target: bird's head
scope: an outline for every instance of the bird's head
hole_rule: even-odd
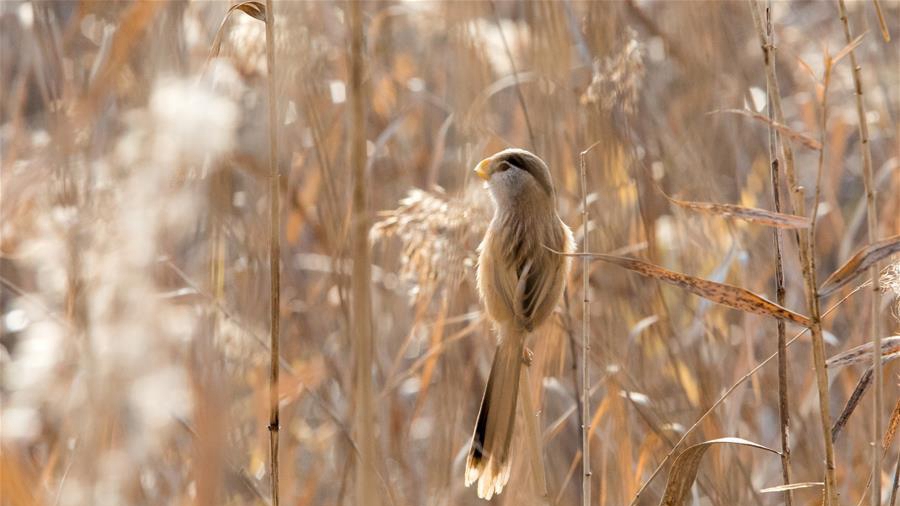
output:
[[[554,205],[555,195],[549,168],[545,162],[531,152],[516,148],[511,148],[499,152],[483,160],[475,167],[474,172],[485,181],[494,199],[500,207],[526,205],[530,203],[538,204],[544,202]]]

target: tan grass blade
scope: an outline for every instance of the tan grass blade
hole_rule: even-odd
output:
[[[848,44],[843,47],[835,56],[831,58],[830,63],[832,66],[836,64],[843,58],[861,44],[862,40],[869,31],[865,31],[858,36],[852,41]]]
[[[704,213],[718,215],[728,218],[736,218],[755,223],[782,229],[793,229],[810,228],[811,220],[807,217],[785,214],[767,210],[736,205],[689,201],[679,200],[664,194],[669,201],[681,207]]]
[[[873,381],[874,369],[870,364],[860,378],[854,390],[841,413],[832,426],[831,436],[834,443],[847,423]],[[900,349],[890,353],[882,354],[882,364],[892,361],[900,356]],[[873,360],[869,351],[863,358],[859,360],[861,362]],[[871,350],[871,343],[867,343],[867,344]]]
[[[803,326],[808,326],[812,323],[809,318],[771,302],[748,290],[735,286],[703,279],[671,271],[650,263],[635,259],[604,254],[590,253],[575,253],[570,256],[584,256],[601,260],[611,263],[646,276],[654,278],[677,286],[718,304],[747,312],[769,316],[780,319],[788,320]]]
[[[891,38],[879,0],[873,0],[874,5],[876,12],[879,25],[882,35],[884,42],[890,42]]]
[[[825,280],[819,290],[819,296],[829,295],[863,273],[870,267],[885,258],[900,251],[900,235],[896,235],[868,245],[857,251],[852,257]]]
[[[824,482],[805,482],[801,483],[792,483],[787,485],[783,485],[765,488],[760,490],[760,493],[773,493],[801,489],[820,487],[824,487]]]
[[[699,466],[705,453],[714,444],[731,444],[756,448],[779,454],[776,450],[767,447],[744,439],[733,437],[725,437],[707,441],[688,447],[675,459],[670,472],[664,495],[659,506],[682,506],[688,503],[692,486],[697,476]]]
[[[766,115],[760,114],[752,111],[740,109],[719,109],[711,113],[730,113],[744,115],[765,123],[771,126],[789,138],[799,142],[806,147],[814,150],[818,150],[822,149],[822,143],[805,134],[792,129],[786,125],[774,120],[770,120]]]
[[[888,427],[884,435],[882,443],[882,448],[885,450],[890,447],[896,434],[897,429],[900,424],[900,399],[898,399],[890,419]]]

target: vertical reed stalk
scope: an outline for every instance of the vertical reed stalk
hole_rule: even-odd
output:
[[[863,100],[863,93],[860,68],[852,48],[849,53],[855,89],[864,185],[866,195],[867,215],[867,237],[870,244],[878,240],[876,193],[874,186],[868,128]],[[872,416],[873,430],[873,437],[876,441],[883,431],[881,417],[883,409],[883,373],[880,353],[873,353],[873,367],[874,399]],[[871,290],[871,337],[874,350],[881,350],[880,308],[879,265],[877,263],[870,268]],[[880,505],[881,493],[881,476],[882,454],[878,444],[872,446],[872,464],[873,480],[871,496],[871,505],[876,506]],[[838,0],[840,18],[847,44],[851,44],[853,40],[844,0]]]
[[[370,250],[369,245],[369,223],[365,167],[366,163],[366,123],[364,76],[364,39],[361,0],[353,0],[349,5],[350,51],[350,156],[353,189],[352,194],[351,238],[352,266],[351,291],[351,329],[355,354],[355,382],[356,420],[355,427],[360,448],[360,457],[356,470],[356,503],[361,506],[376,506],[381,502],[375,486],[376,480],[374,463],[375,453],[372,383],[373,353]]]
[[[837,506],[837,499],[834,450],[830,434],[831,426],[830,407],[824,345],[815,271],[814,230],[802,230],[798,232],[799,253],[806,295],[808,313],[811,320],[810,329],[813,347],[813,358],[819,402],[821,428],[825,451],[825,506]],[[774,56],[775,46],[768,39],[756,0],[749,0],[752,16],[763,53],[767,80],[767,87],[771,92],[770,97],[777,122],[784,124],[784,117],[775,70]],[[787,180],[794,214],[805,215],[805,210],[803,189],[798,183],[790,141],[782,141],[782,148]]]
[[[266,0],[266,49],[268,80],[268,104],[270,199],[270,235],[269,242],[270,264],[270,334],[269,423],[268,427],[270,438],[271,494],[273,506],[279,506],[279,484],[278,461],[280,418],[278,389],[279,381],[280,290],[280,205],[279,182],[280,176],[277,157],[277,129],[278,123],[275,66],[274,15],[272,0]]]
[[[790,442],[789,435],[790,423],[789,400],[787,378],[786,326],[784,321],[779,319],[777,323],[777,345],[778,383],[781,449],[782,476],[784,485],[790,484],[792,480],[792,474],[790,464]],[[774,119],[772,109],[771,90],[767,82],[767,96],[768,102],[767,113],[770,120],[769,131],[769,152],[772,189],[774,208],[776,212],[782,213],[780,189],[779,162],[777,155],[778,136],[771,123]],[[776,303],[784,307],[786,294],[784,278],[783,247],[781,229],[775,228],[773,232],[776,258],[775,271],[776,293]],[[769,40],[774,41],[771,20],[771,2],[769,0],[766,11],[766,32]],[[785,490],[784,495],[784,505],[792,506],[792,490]]]
[[[591,502],[591,477],[589,432],[590,422],[590,376],[589,372],[590,332],[589,270],[588,243],[588,216],[586,178],[586,166],[585,157],[592,147],[580,153],[580,180],[582,203],[582,253],[586,254],[582,258],[582,362],[582,417],[581,421],[582,439],[582,506],[589,506]]]

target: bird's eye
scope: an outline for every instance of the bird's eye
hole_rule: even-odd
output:
[[[513,166],[510,162],[506,161],[502,161],[497,169],[498,172],[500,172],[508,170],[508,169],[513,167]]]

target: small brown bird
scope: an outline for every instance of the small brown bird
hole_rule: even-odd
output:
[[[495,204],[495,213],[481,244],[477,274],[477,285],[488,316],[497,328],[499,342],[482,402],[466,464],[465,483],[467,487],[476,482],[478,496],[487,500],[500,493],[508,481],[510,470],[510,447],[514,426],[521,365],[525,359],[525,338],[549,318],[562,295],[570,263],[569,259],[552,251],[569,253],[575,248],[571,229],[557,216],[556,197],[548,166],[536,155],[521,149],[506,149],[480,162],[475,169],[476,174],[484,180]]]

